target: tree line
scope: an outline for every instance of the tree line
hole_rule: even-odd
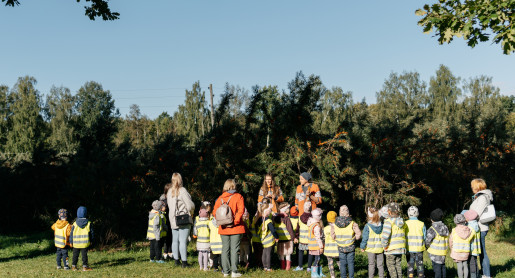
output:
[[[96,82],[86,82],[74,95],[67,87],[53,87],[45,97],[37,90],[35,77],[20,77],[13,87],[0,85],[0,205],[4,211],[17,211],[0,215],[1,220],[12,225],[2,225],[1,232],[11,232],[44,229],[54,220],[57,210],[63,207],[72,211],[80,205],[87,206],[102,243],[141,238],[146,228],[145,218],[152,201],[158,198],[173,172],[180,172],[188,190],[197,204],[202,200],[215,201],[226,178],[236,178],[251,213],[254,209],[265,173],[271,172],[284,192],[286,201],[293,203],[299,173],[310,171],[323,194],[322,208],[331,209],[344,203],[352,207],[357,218],[364,215],[365,205],[381,206],[394,200],[405,206],[418,205],[422,216],[438,206],[448,213],[460,212],[471,200],[470,180],[477,177],[483,177],[494,194],[496,209],[514,212],[509,203],[515,196],[513,189],[515,168],[515,96],[502,96],[490,77],[481,76],[464,79],[454,75],[446,66],[441,65],[427,83],[417,72],[392,73],[386,78],[374,104],[354,100],[352,93],[339,87],[326,88],[319,76],[297,73],[284,91],[273,85],[255,86],[248,90],[228,83],[215,109],[213,126],[205,95],[198,81],[186,93],[186,98],[173,115],[163,113],[153,120],[142,114],[137,104],[132,105],[128,115],[121,116],[109,91]]]

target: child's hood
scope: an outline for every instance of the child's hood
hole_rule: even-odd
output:
[[[367,223],[370,229],[372,229],[373,232],[377,234],[381,234],[382,232],[383,227],[382,223],[375,223],[369,222]]]
[[[455,229],[456,234],[461,238],[463,239],[467,239],[470,235],[471,233],[471,229],[468,227],[464,225],[457,225]]]
[[[352,217],[348,216],[337,216],[335,220],[335,225],[340,228],[344,228],[348,226],[352,221]]]
[[[155,210],[151,210],[149,213],[149,218],[148,216],[149,220],[150,220],[155,217],[155,216],[159,214],[159,212]]]
[[[303,213],[300,217],[301,222],[304,222],[302,223],[307,224],[309,217],[310,219],[312,215],[310,214],[312,213],[305,213],[307,212]]]
[[[432,223],[432,227],[437,231],[440,236],[444,236],[444,237],[449,235],[449,231],[446,225],[441,221],[437,221]]]
[[[64,228],[67,225],[69,224],[67,220],[58,220],[55,222],[55,226],[59,229],[60,229]]]
[[[312,217],[310,217],[307,222],[307,225],[310,226],[313,224],[318,223],[319,221]]]
[[[87,218],[87,208],[83,206],[80,206],[77,211],[77,218]]]
[[[467,224],[468,227],[472,230],[477,233],[478,231],[479,233],[479,226],[477,221],[475,220],[471,221],[470,220]]]
[[[399,228],[402,228],[404,225],[404,221],[401,217],[398,217],[394,218],[390,218],[390,219],[393,223],[395,225]]]

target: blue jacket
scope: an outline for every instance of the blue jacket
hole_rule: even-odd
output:
[[[85,228],[89,221],[87,218],[87,208],[83,206],[80,206],[77,211],[77,218],[75,222],[80,228]],[[92,242],[94,233],[93,232],[93,228],[94,227],[90,226],[89,239],[90,242]],[[73,237],[74,227],[73,225],[71,230],[70,237],[70,242],[73,246]]]

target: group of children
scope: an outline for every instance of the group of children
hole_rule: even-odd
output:
[[[68,212],[65,208],[58,211],[58,219],[51,227],[54,232],[54,243],[57,249],[56,253],[57,269],[69,270],[70,269],[68,261],[68,251],[71,247],[73,251],[72,263],[71,270],[77,270],[77,265],[79,254],[82,256],[82,271],[88,271],[92,270],[88,264],[88,257],[87,252],[93,238],[93,230],[91,226],[91,222],[87,219],[87,211],[86,207],[82,206],[77,209],[77,217],[71,225],[68,221]]]

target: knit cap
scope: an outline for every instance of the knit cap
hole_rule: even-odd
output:
[[[293,216],[298,216],[299,214],[299,212],[296,206],[294,206],[290,208],[290,215]]]
[[[465,216],[461,214],[456,214],[454,218],[454,223],[457,225],[465,225],[467,221],[466,220]]]
[[[384,218],[388,218],[389,216],[388,212],[388,208],[387,206],[383,206],[379,211],[379,213],[380,217]]]
[[[304,178],[304,179],[308,181],[311,180],[312,177],[310,173],[306,172],[302,172],[300,176]]]
[[[319,208],[314,209],[311,213],[313,218],[318,221],[321,220],[322,216],[322,210]]]
[[[465,220],[466,219],[468,221],[472,221],[476,219],[477,219],[478,215],[474,210],[469,210],[464,213]]]
[[[415,206],[411,206],[410,208],[409,206],[407,213],[409,217],[417,217],[419,216],[419,212],[417,207]]]
[[[388,205],[388,209],[391,213],[398,214],[400,211],[400,207],[397,203],[393,202]]]
[[[67,220],[67,217],[68,213],[66,209],[60,209],[58,212],[58,216],[60,220]]]
[[[208,216],[208,211],[205,209],[200,209],[199,213],[199,217],[202,218],[207,218]]]
[[[330,223],[334,223],[335,221],[335,219],[337,215],[335,211],[329,211],[327,214],[327,222]]]
[[[346,217],[350,216],[349,210],[347,206],[346,205],[342,205],[339,210],[339,216],[343,216]]]
[[[306,201],[304,204],[303,209],[304,207],[304,212],[311,212],[312,208],[311,202],[310,201]]]
[[[441,221],[443,217],[443,211],[441,209],[437,208],[438,209],[433,210],[430,215],[431,220],[436,221],[434,222]]]
[[[162,205],[162,202],[158,200],[155,200],[154,202],[153,200],[152,207],[155,210],[160,210]]]
[[[288,203],[284,202],[279,205],[279,211],[284,214],[287,214],[290,208],[290,205]]]

